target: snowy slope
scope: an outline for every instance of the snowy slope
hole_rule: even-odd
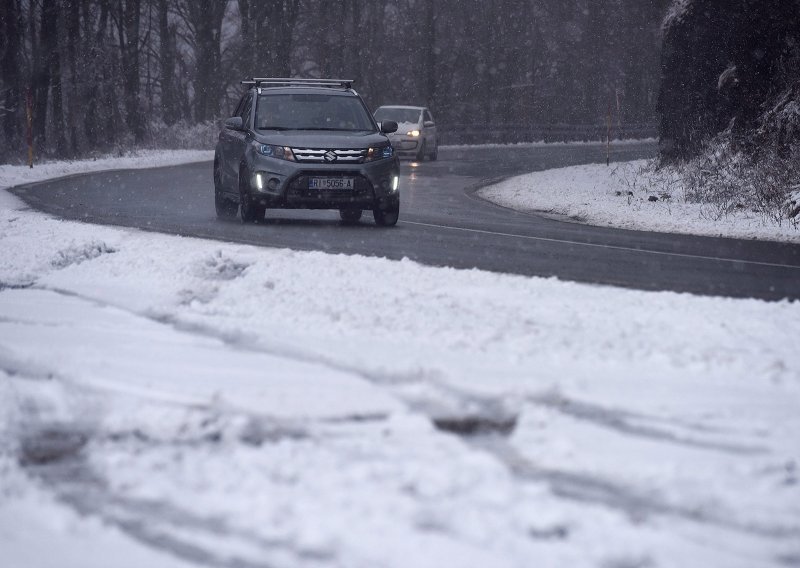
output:
[[[18,200],[0,192],[0,536],[4,558],[23,566],[102,566],[111,555],[119,566],[517,566],[590,567],[785,566],[800,557],[800,486],[798,479],[800,408],[800,305],[633,291],[352,256],[260,248],[59,221],[25,209]]]
[[[800,243],[800,229],[788,219],[779,225],[751,211],[743,210],[720,218],[713,206],[687,202],[678,181],[667,183],[670,193],[665,201],[663,193],[664,183],[651,177],[645,160],[620,164],[592,164],[542,171],[511,178],[479,191],[479,195],[492,202],[517,210],[557,214],[595,225],[628,229],[737,238],[749,238]]]

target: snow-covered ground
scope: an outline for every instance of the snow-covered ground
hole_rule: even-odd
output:
[[[534,142],[502,143],[466,144],[448,144],[439,146],[440,149],[469,149],[492,148],[550,148],[562,146],[600,146],[605,147],[605,143],[596,141],[583,141],[553,142],[538,141]],[[622,146],[648,144],[653,144],[657,143],[657,138],[645,138],[641,139],[632,139],[612,140],[613,147]]]
[[[4,565],[32,567],[141,566],[496,567],[783,567],[800,562],[800,358],[800,303],[772,303],[634,291],[472,271],[425,267],[412,262],[251,247],[60,221],[26,209],[22,203],[0,190],[0,549]]]
[[[132,169],[153,168],[195,162],[212,161],[214,157],[214,152],[206,150],[141,150],[121,156],[105,156],[90,160],[60,161],[50,161],[42,163],[36,163],[33,168],[16,165],[0,164],[0,188],[29,183],[76,174],[117,169]]]
[[[800,243],[800,228],[787,219],[779,225],[754,212],[741,210],[734,214],[720,217],[714,206],[687,202],[680,187],[670,183],[669,192],[665,195],[663,184],[649,178],[650,174],[642,169],[648,162],[641,160],[619,164],[592,164],[542,171],[511,178],[481,190],[478,195],[500,205],[518,210],[563,215],[585,223],[629,229],[714,236],[760,239]]]

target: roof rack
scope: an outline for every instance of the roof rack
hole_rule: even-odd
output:
[[[299,86],[340,88],[348,89],[352,88],[353,80],[347,79],[315,79],[293,78],[252,78],[254,79],[240,81],[242,85],[259,87],[266,86]]]

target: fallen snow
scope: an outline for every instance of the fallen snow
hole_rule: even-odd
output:
[[[505,143],[467,144],[441,145],[439,149],[470,149],[493,148],[549,148],[563,146],[600,146],[605,147],[605,143],[596,141],[547,142],[545,140],[532,142]],[[653,144],[657,143],[657,138],[645,138],[643,139],[617,139],[610,141],[615,147],[620,146],[649,144]]]
[[[481,272],[427,267],[411,262],[262,248],[61,221],[26,209],[21,202],[0,190],[0,537],[4,562],[30,567],[107,565],[109,556],[122,566],[501,566],[599,567],[784,566],[800,558],[800,484],[798,478],[800,383],[800,303],[738,300],[643,292]]]
[[[720,218],[710,206],[687,202],[679,185],[672,184],[665,196],[661,185],[654,183],[645,169],[649,161],[640,160],[619,164],[592,164],[542,171],[511,178],[479,191],[479,195],[497,204],[517,210],[561,215],[589,224],[628,229],[737,238],[747,238],[800,243],[800,227],[788,220],[779,225],[754,212],[745,210]]]
[[[21,165],[0,164],[0,188],[11,187],[75,174],[116,169],[135,169],[150,168],[213,160],[214,152],[205,150],[139,150],[120,156],[105,156],[90,160],[60,161],[50,161],[42,163],[35,163],[33,168]]]

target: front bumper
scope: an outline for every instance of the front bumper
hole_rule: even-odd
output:
[[[387,208],[399,200],[399,187],[395,178],[399,178],[399,162],[398,157],[360,164],[326,164],[283,161],[255,154],[251,157],[248,169],[252,172],[250,184],[250,198],[258,204],[272,208],[315,209],[358,208],[364,209]],[[355,181],[353,190],[331,190],[309,189],[310,177],[351,178]],[[256,177],[260,173],[262,177],[262,188],[257,188]]]
[[[395,153],[403,156],[410,155],[416,155],[419,146],[421,142],[421,137],[414,137],[403,135],[399,135],[397,136],[390,136],[390,142],[395,151]]]

